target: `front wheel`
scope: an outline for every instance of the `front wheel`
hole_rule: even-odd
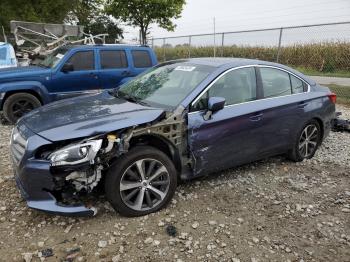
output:
[[[177,173],[173,163],[167,155],[155,148],[147,146],[137,146],[124,155],[111,166],[107,174],[105,185],[106,197],[116,211],[125,216],[131,217],[136,216],[140,216],[155,212],[165,207],[170,201],[174,195],[177,184]]]
[[[41,102],[34,96],[28,93],[17,93],[8,97],[5,101],[3,106],[3,110],[4,116],[9,122],[13,124],[21,117],[34,109],[39,107],[41,106]]]
[[[299,162],[305,159],[309,159],[313,157],[321,142],[322,137],[321,130],[319,123],[315,120],[311,120],[299,131],[297,139],[292,150],[289,151],[288,157],[295,162]]]

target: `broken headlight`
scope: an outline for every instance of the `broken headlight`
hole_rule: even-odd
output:
[[[98,139],[100,140],[95,140],[85,141],[81,143],[77,144],[69,145],[54,152],[50,154],[48,158],[51,162],[52,166],[74,165],[94,161],[95,158],[102,145],[102,139]]]

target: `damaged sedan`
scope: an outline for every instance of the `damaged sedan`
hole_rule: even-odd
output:
[[[200,58],[174,61],[161,64],[147,71],[133,80],[123,85],[117,90],[60,101],[39,108],[22,117],[13,129],[11,140],[11,150],[17,186],[29,207],[57,214],[90,216],[96,214],[96,209],[85,201],[85,197],[102,187],[107,199],[116,211],[125,216],[141,216],[160,210],[170,202],[180,180],[187,180],[271,156],[284,154],[294,161],[311,158],[331,128],[331,121],[335,115],[335,94],[298,72],[283,65],[256,60],[227,58],[227,59]]]

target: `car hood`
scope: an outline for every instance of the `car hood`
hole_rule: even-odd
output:
[[[24,66],[22,67],[17,67],[1,68],[0,71],[0,82],[9,81],[9,79],[24,78],[40,75],[46,75],[50,73],[52,69],[35,66]]]
[[[148,107],[126,101],[126,100],[114,97],[107,92],[103,92],[99,94],[84,96],[60,101],[41,107],[31,112],[20,119],[18,125],[24,124],[35,133],[51,141],[59,141],[87,137],[105,133],[133,126],[151,122],[159,118],[165,111],[161,109]]]

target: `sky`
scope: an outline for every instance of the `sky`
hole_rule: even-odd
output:
[[[216,32],[244,30],[280,27],[335,22],[350,21],[350,0],[187,0],[182,13],[182,17],[173,21],[177,26],[174,32],[168,32],[160,28],[156,25],[152,25],[151,32],[151,37],[158,38],[172,36],[179,36],[192,34],[211,33],[214,31],[213,18],[215,17]],[[138,36],[138,31],[136,28],[126,27],[124,36],[126,41],[130,41]]]

